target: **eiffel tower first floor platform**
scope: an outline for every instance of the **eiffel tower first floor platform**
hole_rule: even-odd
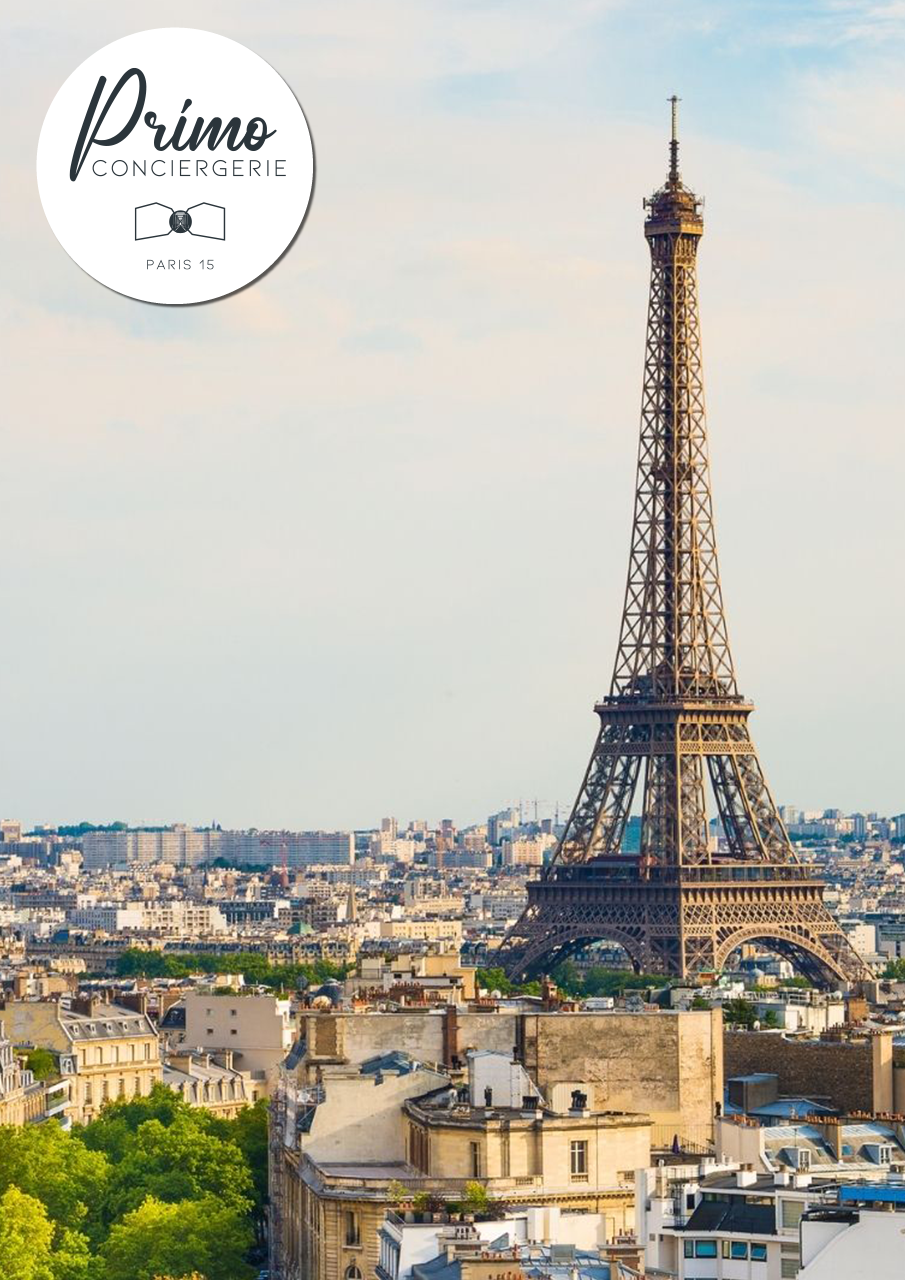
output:
[[[700,972],[722,970],[737,947],[753,941],[790,960],[801,974],[819,986],[836,988],[871,976],[823,902],[823,884],[815,868],[799,863],[722,862],[643,869],[639,856],[621,855],[569,865],[556,865],[541,879],[528,883],[528,906],[505,940],[498,960],[515,980],[550,972],[558,962],[598,941],[621,945],[636,971],[688,977]]]

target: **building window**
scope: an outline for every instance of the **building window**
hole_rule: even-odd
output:
[[[479,1143],[474,1141],[470,1143],[470,1156],[471,1178],[479,1178],[481,1175],[480,1148]]]
[[[797,1155],[797,1167],[799,1171],[808,1171],[811,1167],[811,1153],[809,1149],[803,1148],[798,1150]]]
[[[794,1280],[798,1275],[800,1267],[800,1256],[798,1248],[783,1245],[781,1248],[781,1267],[780,1272],[781,1280]]]
[[[587,1175],[588,1171],[588,1143],[584,1140],[573,1140],[570,1144],[570,1172],[573,1177]]]
[[[358,1266],[354,1263],[347,1267],[344,1274],[345,1280],[362,1280],[362,1273]]]
[[[687,1239],[683,1243],[684,1258],[694,1258],[694,1241]]]
[[[766,1244],[751,1243],[751,1261],[767,1261],[767,1248]]]
[[[699,1240],[694,1242],[695,1246],[695,1258],[717,1258],[717,1242],[714,1240]]]
[[[744,1242],[724,1240],[722,1243],[722,1257],[737,1260],[746,1260],[748,1257],[748,1243]]]
[[[235,1028],[231,1028],[229,1033],[233,1036],[237,1036],[237,1029]]]
[[[781,1222],[782,1228],[789,1230],[797,1230],[803,1213],[804,1205],[802,1201],[787,1199],[782,1199],[781,1204]]]
[[[344,1212],[345,1244],[348,1246],[356,1246],[360,1245],[360,1232],[358,1214],[354,1211],[349,1210]]]

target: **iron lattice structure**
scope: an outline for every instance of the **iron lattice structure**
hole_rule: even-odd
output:
[[[601,724],[581,790],[549,868],[528,886],[528,907],[505,941],[501,958],[514,977],[535,973],[600,939],[620,943],[638,970],[680,975],[721,968],[739,945],[760,938],[821,985],[854,981],[870,976],[823,902],[823,885],[815,869],[799,861],[770,793],[747,724],[753,706],[739,694],[724,612],[713,519],[698,309],[696,255],[703,228],[700,200],[680,181],[674,98],[668,180],[646,203],[645,234],[652,258],[634,518],[622,625],[610,693],[595,708]],[[640,854],[622,852],[627,822],[639,784],[642,788]],[[720,853],[709,839],[704,786],[709,781],[725,841]]]

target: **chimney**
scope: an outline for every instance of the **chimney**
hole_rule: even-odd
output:
[[[585,1116],[589,1114],[587,1104],[588,1100],[587,1095],[584,1091],[577,1089],[572,1091],[570,1105],[570,1113]]]
[[[757,1180],[757,1175],[752,1164],[747,1163],[742,1165],[736,1172],[736,1185],[739,1187],[746,1187],[755,1184]]]
[[[842,1123],[840,1117],[826,1117],[821,1126],[825,1139],[833,1152],[834,1158],[838,1163],[842,1157]]]

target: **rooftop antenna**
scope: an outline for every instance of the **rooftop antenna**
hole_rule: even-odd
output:
[[[678,104],[680,100],[674,93],[668,100],[671,105],[671,129],[669,178],[671,182],[679,182],[678,159]]]

